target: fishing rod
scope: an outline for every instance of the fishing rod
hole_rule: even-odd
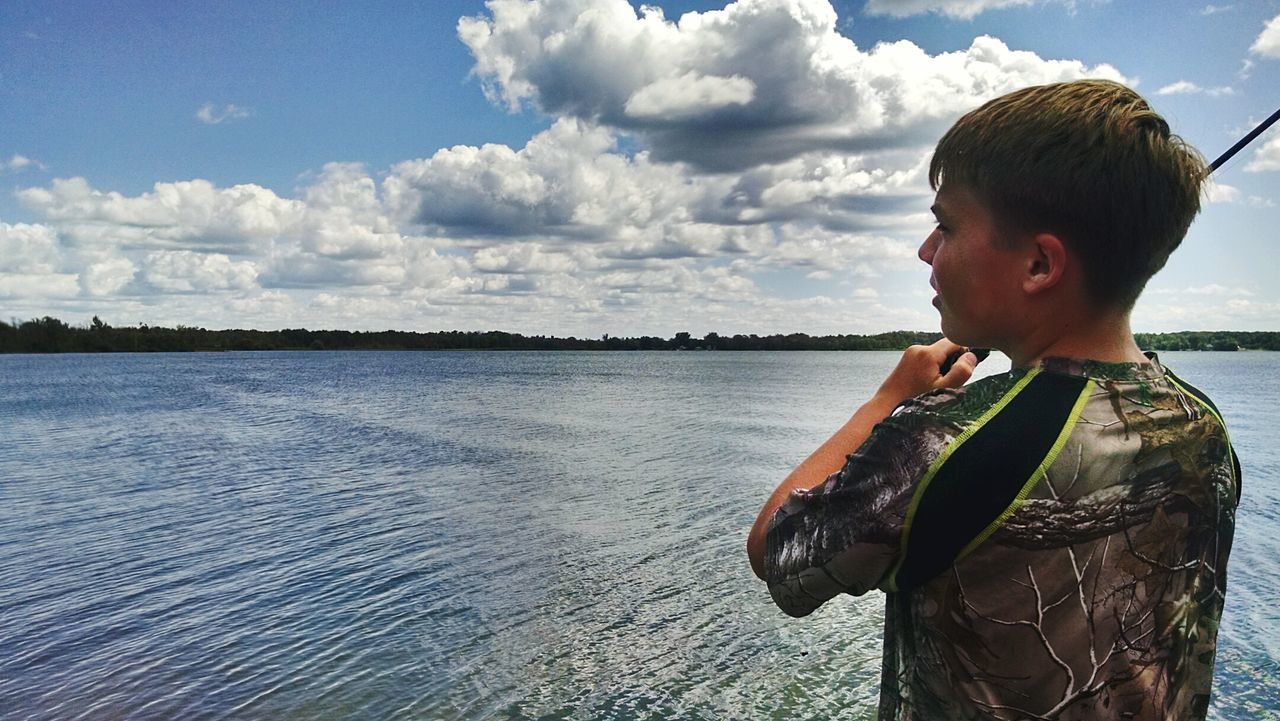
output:
[[[1219,167],[1225,163],[1237,153],[1270,127],[1280,118],[1280,109],[1277,109],[1274,113],[1242,138],[1209,165],[1209,173],[1211,174]]]
[[[1208,175],[1210,175],[1233,157],[1241,150],[1277,122],[1280,118],[1280,109],[1278,109],[1223,153],[1208,166]],[[945,375],[965,352],[973,352],[980,362],[990,355],[991,350],[983,348],[966,348],[948,355],[944,362],[940,367],[940,375]]]

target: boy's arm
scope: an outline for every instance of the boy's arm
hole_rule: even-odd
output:
[[[948,356],[966,349],[944,338],[929,346],[913,346],[905,351],[898,364],[870,400],[858,409],[847,422],[782,481],[763,506],[748,536],[747,551],[753,571],[760,579],[765,579],[764,561],[766,536],[777,509],[785,503],[792,491],[811,489],[844,466],[847,456],[864,443],[876,425],[886,417],[904,400],[935,389],[960,387],[971,377],[979,359],[966,351],[944,376],[939,373]]]

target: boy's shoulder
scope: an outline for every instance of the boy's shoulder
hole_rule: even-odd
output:
[[[976,420],[995,406],[1028,375],[1028,369],[1014,369],[1005,372],[985,377],[954,389],[947,388],[931,391],[903,402],[894,412],[894,416],[912,417],[916,420],[926,422],[930,420],[961,429]]]

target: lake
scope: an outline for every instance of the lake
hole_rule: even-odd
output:
[[[266,352],[211,354],[0,356],[0,717],[7,719],[871,719],[878,693],[882,597],[838,598],[804,620],[778,612],[745,561],[745,535],[765,497],[785,474],[847,418],[896,362],[898,353],[666,353]],[[1245,473],[1219,650],[1213,715],[1222,719],[1280,718],[1280,450],[1276,446],[1280,353],[1162,353],[1164,363],[1212,395],[1227,420]],[[994,357],[985,372],[1005,370]]]

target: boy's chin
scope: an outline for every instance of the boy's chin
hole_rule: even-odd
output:
[[[967,342],[972,333],[952,322],[945,315],[940,318],[940,329],[944,336],[951,341],[959,345],[968,346],[972,346],[972,343]]]

